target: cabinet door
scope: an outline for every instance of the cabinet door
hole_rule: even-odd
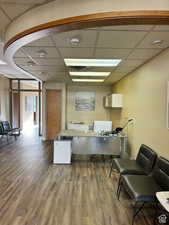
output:
[[[112,107],[122,107],[122,94],[112,94]]]

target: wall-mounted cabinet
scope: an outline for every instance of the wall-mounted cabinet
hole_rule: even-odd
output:
[[[116,108],[122,108],[123,106],[123,95],[121,94],[112,94],[110,95],[105,97],[104,101],[104,105],[105,107]]]

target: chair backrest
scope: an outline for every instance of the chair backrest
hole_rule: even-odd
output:
[[[7,121],[3,121],[1,122],[3,127],[4,131],[10,131],[11,129],[10,123]]]
[[[152,173],[152,175],[158,185],[165,191],[169,191],[169,161],[166,159],[162,157],[159,157],[157,160],[157,162],[154,169]]]
[[[3,135],[4,134],[4,130],[2,124],[2,122],[0,122],[0,135]]]
[[[157,156],[156,152],[152,150],[152,149],[147,146],[143,144],[140,147],[139,152],[136,159],[137,163],[143,168],[144,168],[145,171],[148,175],[151,172],[155,164],[157,157]]]

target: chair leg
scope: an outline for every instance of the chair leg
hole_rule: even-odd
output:
[[[121,173],[118,181],[117,192],[116,191],[118,197],[118,194],[121,182]]]
[[[113,162],[112,162],[109,174],[109,177],[111,177],[111,175],[113,168]]]
[[[139,213],[139,211],[140,213],[143,208],[145,203],[144,201],[141,206],[137,209],[136,206],[137,206],[137,202],[136,202],[134,207],[134,211],[132,221],[132,225],[134,225],[135,218]]]
[[[118,185],[117,194],[117,199],[119,200],[122,187],[122,182],[120,177],[120,181]]]
[[[158,203],[156,201],[155,206],[155,211],[153,224],[155,225],[156,224],[156,220],[158,213]]]

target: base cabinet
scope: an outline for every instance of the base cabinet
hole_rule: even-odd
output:
[[[54,146],[53,159],[53,163],[56,164],[70,164],[71,162],[71,141],[65,141],[59,140],[61,141],[54,141]]]

